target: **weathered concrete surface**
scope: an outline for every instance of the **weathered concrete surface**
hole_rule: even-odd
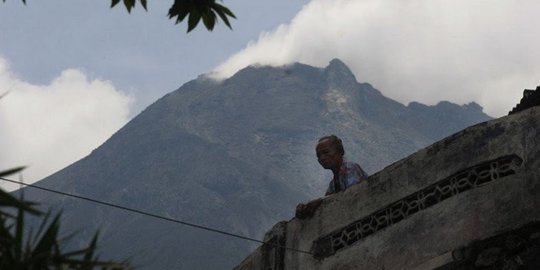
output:
[[[536,107],[509,116],[472,126],[387,167],[367,180],[341,193],[327,197],[312,219],[305,220],[293,219],[268,233],[267,239],[277,239],[288,248],[313,252],[308,254],[267,245],[260,247],[242,262],[236,269],[431,269],[460,269],[457,262],[465,257],[459,255],[459,251],[479,241],[492,238],[504,232],[515,230],[540,219],[540,108]],[[500,251],[495,247],[475,254],[474,260],[480,263],[476,267],[495,262],[493,258]],[[531,232],[532,237],[540,233]]]

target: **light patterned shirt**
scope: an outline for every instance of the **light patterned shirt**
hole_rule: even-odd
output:
[[[329,195],[338,192],[343,191],[351,186],[360,182],[368,177],[367,173],[356,163],[352,162],[343,161],[338,174],[338,180],[335,176],[330,182],[328,188],[325,195]]]

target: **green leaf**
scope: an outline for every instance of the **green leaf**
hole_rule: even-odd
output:
[[[39,215],[42,213],[32,207],[35,203],[24,201],[22,201],[14,197],[10,194],[0,189],[0,207],[11,207],[23,210],[35,215]],[[6,213],[0,211],[0,214],[3,215],[7,216],[11,216],[10,214]]]
[[[141,4],[146,11],[148,10],[147,7],[147,0],[140,0]]]
[[[218,19],[216,13],[223,22],[231,29],[232,29],[230,18],[237,18],[230,9],[223,5],[216,3],[216,0],[174,0],[173,4],[169,10],[168,16],[170,20],[176,17],[175,25],[181,22],[189,15],[188,20],[188,33],[197,27],[198,23],[202,19],[205,26],[209,31],[213,30]],[[135,8],[137,1],[141,4],[146,11],[148,11],[147,0],[122,0],[128,12],[131,13],[131,9]],[[121,0],[111,0],[111,8],[117,6]],[[26,5],[26,0],[21,1]],[[6,2],[6,0],[1,1]]]
[[[17,212],[16,224],[15,233],[15,243],[14,241],[15,247],[15,257],[19,262],[22,258],[23,236],[24,224],[24,212],[22,208],[19,208]]]
[[[185,18],[190,12],[188,5],[180,3],[175,1],[175,2],[171,8],[170,7],[168,15],[170,19],[171,19],[176,16],[178,16],[177,20],[176,20],[175,24],[177,24],[183,21]]]
[[[38,237],[41,235],[47,224],[51,214],[50,209],[44,216],[42,221],[39,227],[35,236],[35,239],[32,239],[32,241],[36,242],[38,241]]]
[[[117,5],[120,1],[121,0],[112,0],[111,3],[111,8],[112,8]]]
[[[201,18],[201,14],[197,11],[199,10],[192,10],[190,14],[189,13],[188,24],[188,28],[187,32],[189,33],[191,31],[196,27],[199,22]]]
[[[0,213],[0,269],[44,269],[76,269],[80,270],[113,269],[131,269],[127,261],[120,263],[103,261],[99,261],[94,258],[97,245],[98,233],[96,233],[87,247],[67,253],[63,251],[62,243],[71,237],[59,239],[60,219],[60,213],[55,216],[50,222],[51,212],[48,212],[41,220],[39,228],[34,235],[34,230],[25,228],[25,219],[24,214],[27,213],[27,208],[20,207],[16,212],[16,218]],[[20,206],[27,207],[33,203],[25,201],[21,198],[18,200],[13,196],[0,189],[0,206]]]
[[[189,14],[188,21],[188,32],[192,31],[197,25],[201,18],[206,28],[211,31],[213,30],[218,19],[217,20],[216,12],[227,26],[232,29],[232,28],[228,17],[235,18],[235,16],[229,9],[222,5],[217,4],[215,0],[175,0],[169,11],[168,16],[171,19],[177,16],[175,24],[182,22]]]
[[[210,31],[212,31],[214,27],[215,23],[216,16],[213,12],[209,10],[205,10],[205,11],[202,15],[203,22],[206,28]]]
[[[136,0],[123,0],[124,4],[128,11],[128,13],[130,13],[132,8],[134,7],[136,2],[134,1]]]
[[[97,245],[97,241],[99,233],[99,232],[100,231],[96,232],[91,242],[83,259],[84,262],[91,262],[93,258],[93,255]]]
[[[8,170],[2,171],[0,171],[0,177],[8,176],[14,174],[23,170],[27,167],[23,166],[19,166],[21,167],[16,167]]]
[[[227,17],[228,16],[233,17],[231,18],[236,18],[232,12],[227,8],[217,3],[215,3],[213,7],[213,8],[215,11],[229,28],[232,29],[232,27]]]
[[[214,6],[218,8],[222,11],[227,15],[230,17],[237,19],[236,18],[236,17],[230,9],[225,6],[222,5],[218,3],[214,3]]]
[[[57,241],[60,224],[60,213],[55,216],[55,217],[51,223],[45,231],[42,236],[37,243],[32,255],[40,257],[45,255],[49,255],[53,249],[56,244],[57,246]]]

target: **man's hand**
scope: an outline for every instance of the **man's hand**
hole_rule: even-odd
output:
[[[300,219],[311,218],[316,210],[321,204],[322,203],[322,199],[320,197],[319,199],[313,200],[309,202],[306,204],[301,203],[297,205],[296,210],[295,216]]]
[[[297,205],[296,209],[295,216],[300,219],[304,219],[305,218],[305,214],[306,204],[301,203]]]

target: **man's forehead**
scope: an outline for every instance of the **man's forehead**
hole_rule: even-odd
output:
[[[321,141],[317,144],[316,149],[325,148],[333,147],[332,146],[332,144],[330,140],[329,139],[325,139]]]

